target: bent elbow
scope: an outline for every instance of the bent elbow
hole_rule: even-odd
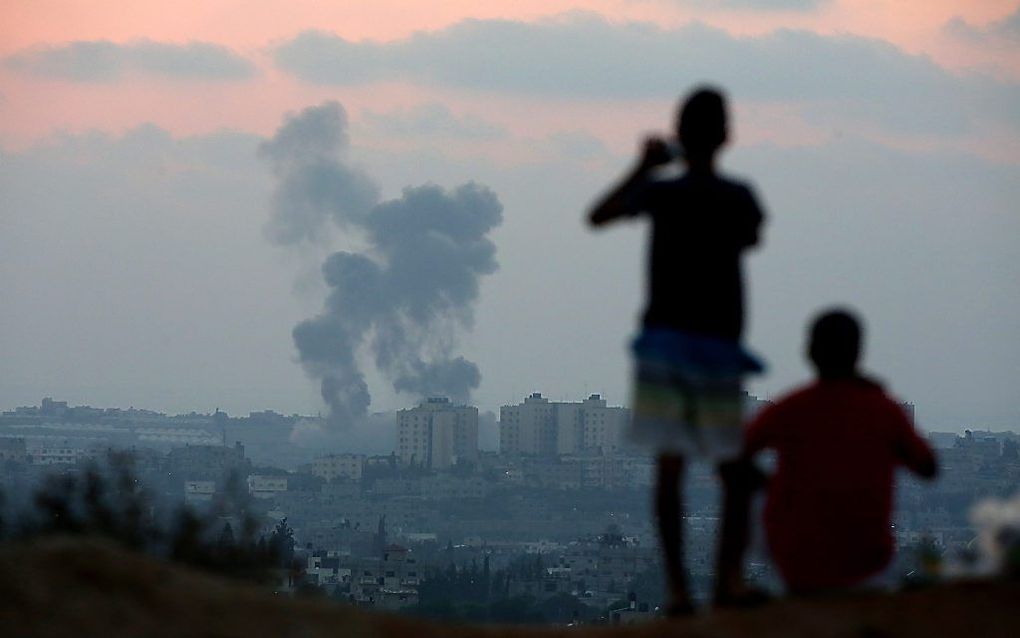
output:
[[[620,215],[613,207],[603,205],[592,210],[587,217],[588,225],[593,228],[597,228],[605,225]]]
[[[920,477],[927,480],[932,480],[936,478],[938,474],[938,467],[934,458],[929,458],[924,461],[915,468],[916,474]]]

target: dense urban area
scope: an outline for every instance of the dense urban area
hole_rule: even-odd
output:
[[[0,414],[0,446],[5,521],[31,515],[31,495],[55,476],[75,476],[128,454],[132,474],[157,509],[168,513],[191,507],[216,522],[208,532],[225,542],[244,531],[263,542],[285,540],[286,558],[270,583],[280,592],[310,592],[360,606],[451,619],[567,623],[636,622],[654,614],[662,601],[662,576],[650,505],[653,459],[627,446],[625,432],[630,412],[595,394],[579,402],[556,402],[534,393],[515,405],[503,405],[498,416],[498,450],[479,450],[479,409],[433,397],[410,409],[375,417],[390,426],[379,432],[393,441],[390,454],[368,454],[296,444],[295,428],[324,426],[322,418],[261,412],[235,418],[224,413],[170,415],[139,409],[76,407],[46,397],[39,406],[22,407]],[[1009,497],[1020,482],[1020,437],[1014,432],[967,431],[963,434],[927,433],[937,450],[942,473],[936,484],[900,479],[894,532],[900,549],[896,571],[904,579],[923,567],[922,556],[960,556],[972,551],[975,533],[968,515],[974,504],[988,497]],[[718,504],[716,480],[710,467],[695,464],[687,477],[689,572],[698,597],[709,591]],[[759,539],[750,564],[751,577],[765,588],[776,584]],[[748,396],[752,409],[764,403]]]

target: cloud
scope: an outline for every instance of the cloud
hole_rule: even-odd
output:
[[[761,36],[738,37],[696,21],[672,30],[645,23],[613,24],[590,13],[574,13],[534,23],[503,20],[466,20],[439,31],[417,33],[405,39],[383,43],[371,41],[353,42],[320,30],[303,33],[274,50],[277,65],[307,82],[331,85],[353,85],[381,81],[396,81],[486,91],[581,99],[632,98],[672,98],[695,83],[711,79],[744,99],[801,103],[814,108],[851,114],[898,130],[955,133],[965,130],[990,102],[1001,106],[998,110],[1013,121],[1020,110],[1020,87],[976,75],[956,76],[923,56],[911,55],[884,41],[848,35],[825,36],[805,31],[781,30]]]
[[[248,60],[223,46],[204,42],[192,42],[185,44],[174,44],[142,40],[121,44],[103,40],[73,42],[63,45],[24,50],[7,57],[3,62],[10,68],[35,76],[68,80],[78,82],[112,82],[131,75],[143,75],[181,80],[243,80],[256,75],[255,66]]]
[[[491,140],[506,137],[506,130],[499,126],[477,117],[469,115],[459,116],[451,112],[449,108],[439,103],[427,103],[407,109],[399,109],[388,112],[376,112],[367,110],[361,115],[364,122],[373,132],[400,137],[415,137],[422,136],[466,140]]]
[[[610,152],[607,146],[597,137],[582,131],[560,131],[550,135],[547,141],[558,154],[567,159],[579,161],[608,156]]]
[[[971,42],[986,42],[990,40],[995,40],[1007,42],[1014,44],[1020,43],[1020,5],[1011,14],[997,21],[992,22],[984,26],[976,26],[956,16],[945,25],[944,30],[950,35]]]

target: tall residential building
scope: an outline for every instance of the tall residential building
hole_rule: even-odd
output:
[[[534,393],[522,403],[514,406],[501,406],[500,411],[500,452],[555,455],[557,450],[556,404],[550,402],[539,393]]]
[[[415,465],[435,469],[447,468],[461,461],[476,461],[478,456],[478,409],[472,406],[454,405],[446,398],[429,398],[417,407],[399,411],[397,415],[397,455],[403,465]]]
[[[500,407],[500,452],[547,456],[595,452],[606,454],[618,451],[624,444],[624,435],[630,416],[629,410],[622,407],[608,406],[606,400],[596,394],[581,402],[551,402],[539,393],[532,393],[522,404]]]

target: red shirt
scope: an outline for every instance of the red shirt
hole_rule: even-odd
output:
[[[934,474],[935,459],[931,448],[917,433],[901,407],[886,395],[880,386],[866,379],[819,380],[790,394],[764,410],[752,421],[745,435],[748,455],[770,447],[778,453],[778,468],[768,487],[764,519],[770,552],[788,586],[794,591],[848,587],[876,574],[888,564],[893,552],[891,521],[895,467],[901,464],[921,474]]]

